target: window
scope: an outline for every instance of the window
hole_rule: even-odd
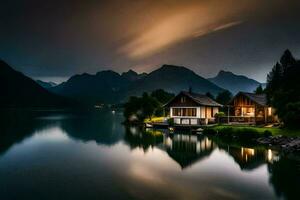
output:
[[[173,108],[172,113],[173,111],[173,116],[186,116],[195,117],[196,115],[196,108]]]
[[[206,110],[207,114],[206,112],[207,116],[205,117],[209,118],[212,118],[213,117],[212,114],[212,108],[210,107],[206,107]]]
[[[186,101],[186,97],[181,97],[181,103],[185,103]]]
[[[181,116],[181,109],[179,108],[173,108],[173,116]]]
[[[268,107],[268,116],[272,116],[272,108],[270,107]]]

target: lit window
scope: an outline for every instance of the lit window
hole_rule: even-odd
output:
[[[272,114],[272,108],[270,107],[268,107],[268,116],[271,116]]]
[[[181,97],[181,103],[185,103],[186,101],[186,97]]]

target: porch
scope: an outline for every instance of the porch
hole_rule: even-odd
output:
[[[216,123],[216,122],[215,118],[197,118],[183,117],[179,118],[181,117],[173,117],[174,121],[174,125],[192,126],[197,125],[203,125],[212,124]]]

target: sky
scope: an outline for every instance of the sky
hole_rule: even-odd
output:
[[[237,74],[242,74],[265,83],[266,75],[278,60],[285,49],[290,49],[295,57],[300,57],[300,0],[171,0],[109,0],[105,1],[95,0],[0,0],[0,57],[16,69],[31,77],[46,80],[60,82],[73,75],[86,72],[92,74],[102,70],[110,69],[120,73],[132,69],[138,72],[150,72],[165,64],[185,66],[204,77],[213,77],[221,70],[231,71]]]

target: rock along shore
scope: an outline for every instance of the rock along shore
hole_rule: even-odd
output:
[[[274,136],[258,138],[256,141],[260,144],[271,146],[279,147],[281,149],[286,153],[300,153],[300,137],[289,137],[278,135],[279,136]]]

